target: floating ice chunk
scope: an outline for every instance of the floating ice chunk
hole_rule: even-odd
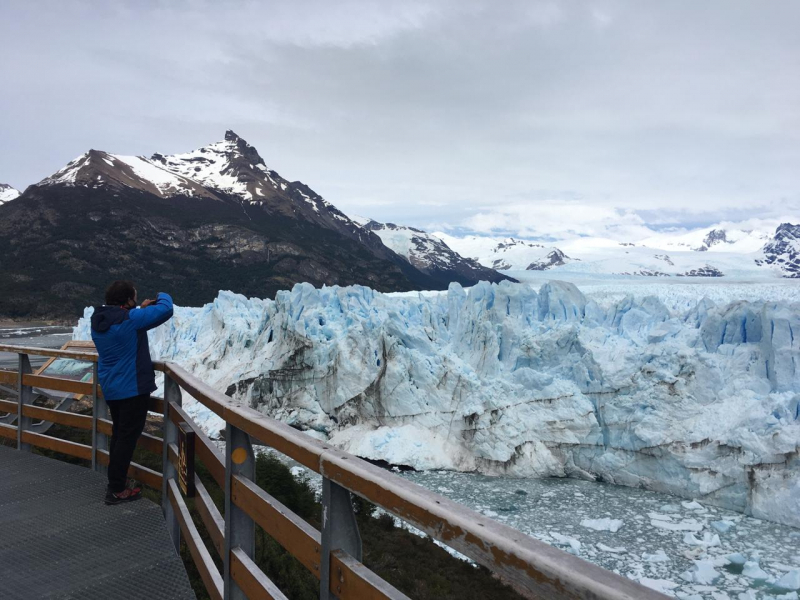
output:
[[[775,587],[782,590],[800,590],[800,569],[792,569],[776,581]]]
[[[708,532],[704,532],[703,539],[699,541],[692,533],[688,532],[684,535],[683,542],[686,544],[694,546],[698,546],[706,548],[714,546],[718,546],[721,544],[719,535]]]
[[[555,544],[561,546],[568,546],[569,548],[568,552],[570,552],[577,555],[581,548],[581,542],[573,538],[551,531],[550,533],[551,537],[555,540]]]
[[[747,561],[746,557],[740,553],[733,553],[726,556],[726,559],[731,563],[735,565],[743,566]]]
[[[623,521],[618,519],[603,518],[599,519],[585,519],[581,521],[580,525],[597,531],[608,531],[615,533],[622,527]]]
[[[705,585],[709,585],[718,579],[721,575],[714,567],[713,561],[707,560],[699,560],[701,561],[696,561],[693,569],[694,581],[699,584]]]
[[[627,549],[624,547],[611,547],[601,543],[598,543],[596,547],[600,550],[604,552],[615,553],[627,553]]]
[[[704,525],[693,519],[688,519],[684,520],[679,523],[674,523],[655,519],[651,519],[651,526],[659,528],[674,531],[690,531],[699,532],[703,530]]]
[[[695,501],[689,502],[683,502],[681,503],[684,508],[688,510],[700,511],[704,511],[705,507],[699,503]]]
[[[643,577],[639,579],[639,583],[646,587],[668,595],[673,595],[672,590],[679,587],[679,584],[670,580],[662,579],[653,579],[651,578]]]
[[[665,553],[663,549],[658,549],[654,554],[642,553],[642,560],[649,562],[669,562],[670,560],[669,556]]]
[[[774,596],[768,597],[772,600],[798,600],[798,592],[790,592],[790,593]]]
[[[672,504],[669,504],[661,506],[659,510],[662,512],[669,513],[676,513],[680,512],[681,507],[678,505]]]
[[[710,560],[699,560],[694,562],[693,567],[681,573],[679,577],[688,582],[703,585],[710,585],[720,578],[721,574],[716,570],[714,561]]]
[[[668,515],[665,515],[653,512],[649,512],[651,513],[648,513],[648,517],[655,520],[664,521],[671,521],[672,517]]]
[[[757,560],[750,560],[745,562],[742,574],[745,577],[759,581],[769,579],[770,575],[761,568]]]
[[[712,527],[721,533],[726,533],[736,525],[733,521],[723,520],[719,521],[714,521],[710,523],[711,527]]]

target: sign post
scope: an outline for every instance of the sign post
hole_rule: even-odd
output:
[[[178,479],[179,486],[183,494],[187,497],[194,497],[195,493],[195,486],[194,482],[195,474],[194,462],[195,450],[195,434],[190,425],[185,422],[180,422],[178,429],[179,460]]]

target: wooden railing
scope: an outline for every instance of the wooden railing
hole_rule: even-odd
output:
[[[133,463],[129,475],[162,492],[162,509],[176,550],[183,538],[210,596],[216,599],[286,598],[254,563],[255,525],[260,526],[320,581],[320,597],[346,600],[401,599],[408,598],[362,564],[361,542],[350,493],[355,493],[487,568],[526,597],[539,599],[646,600],[666,599],[664,595],[537,540],[298,431],[255,410],[239,405],[173,363],[155,363],[156,369],[165,373],[164,399],[151,398],[151,410],[164,414],[164,439],[144,435],[139,447],[162,454],[162,474]],[[15,439],[20,450],[36,446],[92,461],[93,467],[101,471],[108,461],[107,446],[110,426],[95,375],[89,384],[30,374],[29,353],[97,362],[93,352],[58,351],[0,345],[0,351],[19,354],[18,372],[0,371],[0,382],[15,379],[18,386],[18,402],[0,401],[0,411],[18,411],[17,427],[0,424],[0,437]],[[253,441],[273,448],[322,476],[322,532],[318,531],[255,484]],[[177,479],[179,464],[178,429],[184,422],[195,433],[195,454],[225,493],[224,513],[219,511],[199,477],[195,476],[194,506],[224,567],[219,571],[192,518]],[[93,417],[32,406],[33,386],[93,396]],[[181,407],[183,391],[226,421],[224,453]],[[26,431],[32,417],[92,431],[92,447]]]

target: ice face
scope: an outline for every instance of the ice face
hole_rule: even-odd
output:
[[[176,308],[174,319],[151,333],[151,347],[157,357],[178,362],[211,385],[273,417],[305,430],[321,432],[335,445],[364,457],[427,469],[436,468],[530,477],[565,476],[594,479],[670,493],[788,524],[800,526],[800,457],[800,376],[794,368],[800,358],[793,332],[800,330],[800,304],[752,301],[724,304],[703,300],[668,308],[658,298],[625,296],[600,304],[569,283],[550,281],[537,290],[521,283],[479,284],[466,291],[455,283],[445,294],[387,296],[359,286],[314,288],[306,283],[277,294],[275,301],[251,299],[225,291],[203,308]],[[692,532],[691,523],[663,521],[663,528]],[[78,338],[88,339],[88,312],[75,331]]]

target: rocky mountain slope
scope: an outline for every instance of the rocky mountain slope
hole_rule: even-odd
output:
[[[16,199],[20,195],[19,191],[7,184],[0,183],[0,205],[1,205],[11,200]]]
[[[301,182],[290,182],[268,168],[254,147],[229,130],[224,140],[185,154],[134,157],[92,150],[75,159],[58,172],[25,190],[21,202],[5,203],[0,214],[0,277],[4,282],[4,293],[0,298],[0,314],[13,317],[73,317],[88,304],[101,301],[103,288],[114,278],[130,278],[138,283],[142,297],[163,290],[171,291],[180,305],[199,305],[212,299],[221,288],[266,298],[301,281],[318,286],[360,284],[384,291],[446,288],[447,277],[430,277],[385,246],[378,236],[360,226]]]
[[[766,244],[763,250],[764,258],[760,260],[758,264],[770,265],[779,268],[785,277],[800,278],[800,226],[788,223],[783,223],[777,229],[773,240]]]
[[[497,282],[509,278],[490,268],[484,266],[472,259],[462,257],[439,238],[416,228],[387,223],[383,223],[370,219],[356,219],[363,228],[378,235],[384,244],[399,255],[407,259],[414,267],[436,279],[447,283],[454,281],[466,285],[471,285],[477,281]]]
[[[474,260],[487,267],[500,270],[544,270],[569,263],[572,259],[557,247],[518,239],[511,237],[503,239],[479,236],[469,236],[459,237],[436,231],[435,236],[441,239],[457,252]]]

